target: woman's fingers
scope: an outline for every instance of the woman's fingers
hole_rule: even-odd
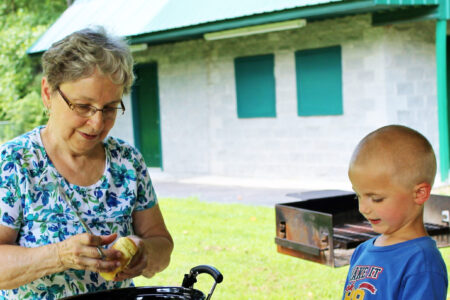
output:
[[[115,240],[117,234],[114,234],[106,236],[97,236],[89,234],[81,234],[79,238],[80,245],[74,245],[74,253],[79,256],[94,258],[102,258],[97,247],[100,247],[104,255],[109,259],[118,259],[121,255],[120,251],[112,249],[107,249],[102,247],[102,245],[108,244]],[[76,238],[77,236],[72,237]]]
[[[101,245],[106,245],[110,244],[115,241],[117,237],[117,233],[114,233],[109,235],[103,236],[99,236],[101,239]]]
[[[87,246],[82,248],[82,250],[77,254],[82,257],[87,257],[97,259],[102,259],[102,257],[98,250],[98,248],[94,246]],[[122,256],[121,252],[114,249],[108,249],[101,247],[102,253],[105,255],[104,260],[117,260]]]
[[[61,262],[66,268],[85,269],[97,272],[108,272],[120,265],[119,259],[121,255],[120,251],[112,249],[107,249],[101,248],[106,257],[103,261],[97,247],[99,246],[111,243],[116,238],[116,234],[105,236],[97,236],[85,233],[70,237],[70,238],[58,244],[58,254]]]
[[[98,236],[86,233],[82,234],[76,236],[80,236],[81,242],[86,245],[96,246],[100,246],[109,244],[113,242],[116,238],[117,237],[117,233],[111,234],[112,235]]]
[[[80,257],[79,261],[79,265],[84,267],[81,269],[89,270],[95,272],[108,272],[112,271],[118,267],[119,265],[120,267],[120,262],[118,261],[110,261],[98,259],[95,259],[87,257]]]

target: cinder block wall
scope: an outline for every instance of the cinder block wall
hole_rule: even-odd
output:
[[[123,115],[117,115],[115,123],[109,134],[109,135],[120,138],[134,146],[134,134],[133,127],[132,110],[132,106],[130,94],[124,96],[122,100],[126,109]]]
[[[173,173],[204,174],[229,176],[273,178],[306,181],[323,181],[325,189],[330,182],[347,182],[347,164],[354,147],[365,134],[381,126],[396,123],[413,127],[429,138],[438,154],[438,138],[434,33],[435,25],[430,21],[396,25],[372,27],[370,14],[313,22],[301,29],[216,41],[195,40],[150,47],[148,51],[136,55],[137,62],[155,61],[158,65],[163,166],[165,171]],[[342,53],[344,114],[339,116],[298,117],[297,112],[295,61],[294,53],[298,50],[323,47],[341,45]],[[275,54],[276,106],[277,118],[238,119],[237,114],[234,69],[234,57],[268,54]]]

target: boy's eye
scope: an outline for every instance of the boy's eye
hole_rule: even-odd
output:
[[[385,199],[381,198],[376,198],[374,199],[373,197],[372,202],[377,203],[379,203],[383,201]]]

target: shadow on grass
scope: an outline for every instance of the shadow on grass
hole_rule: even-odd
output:
[[[209,264],[219,269],[224,274],[224,281],[216,287],[213,298],[220,299],[339,299],[342,293],[348,266],[336,269],[277,253],[274,241],[275,233],[275,208],[237,204],[225,204],[201,202],[196,199],[166,199],[160,199],[160,206],[167,225],[175,241],[175,247],[170,266],[152,279],[138,278],[134,282],[140,286],[180,286],[184,275],[194,266],[202,264]],[[193,286],[208,295],[214,280],[207,274],[198,276],[198,283]]]
[[[274,241],[275,233],[275,208],[237,204],[226,204],[203,202],[193,198],[179,199],[170,199],[166,198],[159,201],[167,225],[175,241],[175,247],[170,265],[167,269],[150,279],[140,277],[135,280],[137,286],[181,286],[183,277],[192,267],[203,264],[209,264],[220,270],[224,276],[224,281],[216,286],[213,299],[277,299],[341,299],[348,267],[334,268],[277,253]],[[198,275],[198,282],[193,286],[207,295],[213,283],[213,279],[207,274]],[[450,248],[440,249],[447,264],[450,264]]]

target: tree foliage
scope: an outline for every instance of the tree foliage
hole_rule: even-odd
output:
[[[46,121],[40,94],[40,81],[41,77],[40,58],[27,56],[26,51],[62,13],[67,7],[67,0],[1,0],[0,6],[0,121],[9,121],[10,125],[7,130],[0,129],[0,141],[22,133]]]

